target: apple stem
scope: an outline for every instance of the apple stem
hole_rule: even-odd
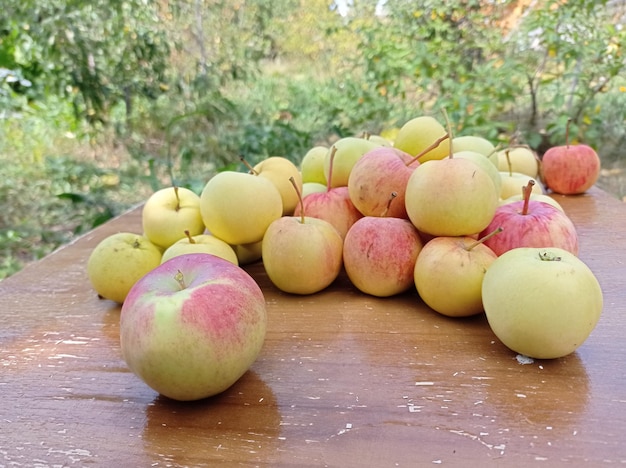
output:
[[[364,131],[363,134],[362,138],[366,140],[369,140],[371,135],[370,132],[366,131]]]
[[[530,197],[531,196],[533,187],[535,184],[534,180],[531,179],[526,186],[522,187],[522,192],[524,203],[521,214],[525,216],[528,212]]]
[[[176,204],[175,212],[180,210],[180,202],[179,191],[179,187],[175,185],[173,187],[177,203]]]
[[[408,166],[412,164],[427,153],[436,148],[444,141],[450,137],[449,133],[446,133],[446,134],[439,138],[429,146],[423,150],[417,155],[412,159],[404,165]]]
[[[445,108],[443,108],[442,111],[446,125],[447,131],[447,133],[450,139],[449,152],[449,158],[453,158],[453,146],[452,142],[453,138],[453,134],[451,124],[449,117]]]
[[[507,148],[505,151],[505,155],[509,172],[509,176],[512,176],[512,165],[510,157],[510,148]]]
[[[297,194],[298,199],[301,210],[301,224],[305,224],[305,211],[304,207],[302,194],[298,187],[294,177],[292,175],[289,179],[289,180],[293,186]]]
[[[190,244],[195,244],[196,242],[191,235],[189,230],[185,230],[184,232],[189,241]]]
[[[566,148],[569,148],[569,141],[570,125],[572,121],[571,117],[570,119],[569,117],[566,124],[565,135],[565,144]]]
[[[498,228],[482,237],[465,248],[468,252],[478,245],[483,243],[488,239],[497,234],[503,231],[503,227],[498,227]]]
[[[385,208],[381,215],[381,217],[386,217],[389,210],[392,202],[397,196],[398,195],[397,192],[393,191],[394,192],[391,192],[389,199]]]
[[[334,162],[335,155],[337,151],[337,149],[335,145],[333,145],[330,151],[329,162],[329,167],[327,185],[327,191],[330,191],[332,184],[331,185]]]
[[[248,162],[247,162],[243,156],[242,155],[239,159],[249,171],[251,174],[258,175],[258,172],[254,170],[253,166]]]
[[[183,273],[179,270],[178,270],[174,277],[174,278],[177,282],[181,288],[181,290],[186,288],[186,283],[185,285],[184,277]]]

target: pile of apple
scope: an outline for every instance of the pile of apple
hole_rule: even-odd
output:
[[[597,181],[601,163],[593,148],[578,143],[551,148],[541,159],[526,145],[498,149],[482,136],[454,136],[433,116],[418,116],[401,127],[392,143],[378,136],[340,138],[331,147],[315,146],[304,156],[299,167],[285,157],[271,156],[244,172],[220,171],[209,179],[200,195],[180,187],[167,187],[155,193],[146,201],[142,213],[143,233],[118,233],[102,241],[93,251],[88,262],[89,279],[100,296],[122,303],[121,326],[122,349],[129,367],[160,392],[177,399],[194,399],[208,395],[202,391],[191,394],[167,387],[164,382],[180,382],[183,362],[170,359],[167,348],[189,345],[180,329],[192,321],[197,337],[185,355],[187,362],[208,335],[222,350],[247,336],[253,345],[232,350],[231,356],[245,355],[241,366],[220,388],[227,387],[254,361],[262,343],[266,322],[263,295],[240,265],[261,261],[272,284],[285,293],[308,295],[324,290],[343,272],[362,293],[388,298],[415,288],[423,301],[436,312],[455,318],[485,312],[490,326],[498,338],[513,351],[534,358],[558,358],[575,351],[594,329],[602,309],[602,291],[592,271],[578,257],[578,237],[574,224],[548,191],[567,195],[583,193]],[[251,324],[245,334],[234,338],[227,330],[239,330],[241,323]],[[212,318],[199,318],[202,307],[221,311]],[[192,304],[198,305],[196,312],[185,311]],[[237,319],[223,319],[237,310]],[[196,290],[211,288],[205,295]]]

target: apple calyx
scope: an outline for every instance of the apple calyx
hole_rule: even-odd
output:
[[[184,232],[186,236],[189,241],[190,244],[196,244],[196,242],[191,235],[189,230],[185,230]]]
[[[181,290],[187,289],[186,288],[186,284],[184,280],[184,276],[182,272],[179,270],[177,270],[177,272],[174,277],[174,278],[179,285]]]
[[[327,192],[331,190],[332,184],[331,184],[335,155],[337,151],[337,148],[334,144],[331,148],[330,152],[329,161],[329,168],[327,180]]]
[[[524,202],[522,210],[520,214],[525,215],[529,214],[528,213],[529,204],[530,200],[530,197],[532,193],[533,187],[535,184],[534,180],[531,179],[526,186],[522,187],[522,191],[523,199]]]
[[[493,231],[487,234],[481,238],[477,240],[465,248],[467,251],[470,251],[478,245],[483,243],[490,238],[499,233],[503,231],[505,229],[502,227],[498,227]]]
[[[408,166],[419,160],[419,159],[432,150],[438,147],[445,140],[450,138],[450,134],[446,132],[446,134],[434,141],[434,142],[419,153],[412,159],[408,161],[405,165]]]
[[[243,165],[248,169],[249,173],[255,175],[259,175],[258,171],[255,170],[251,164],[247,161],[245,159],[243,156],[239,156],[241,157],[239,158]]]
[[[543,251],[545,252],[540,252],[539,255],[540,260],[545,261],[561,261],[561,257],[549,252]]]
[[[389,210],[392,202],[397,196],[398,195],[396,191],[392,191],[394,192],[391,192],[389,199],[385,208],[381,215],[381,217],[386,217]]]
[[[136,249],[140,248],[141,246],[140,238],[136,237],[133,242],[132,247]]]
[[[298,202],[300,206],[300,210],[301,214],[300,219],[301,224],[305,224],[305,211],[302,194],[293,176],[292,175],[289,179],[297,194],[298,200]]]

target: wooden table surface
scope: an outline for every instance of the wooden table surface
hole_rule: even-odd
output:
[[[94,245],[113,232],[140,230],[139,208],[121,216],[0,283],[0,398],[0,466],[88,466],[121,467],[217,466],[497,466],[626,465],[626,206],[595,187],[585,196],[557,198],[578,227],[580,238],[580,256],[598,276],[606,302],[599,324],[583,346],[567,358],[523,364],[495,338],[483,316],[452,320],[427,309],[413,291],[397,298],[379,299],[358,293],[343,275],[325,292],[303,297],[279,293],[269,282],[260,263],[247,268],[265,291],[269,316],[268,336],[262,353],[250,371],[228,391],[216,397],[192,403],[178,403],[159,396],[128,371],[119,351],[119,305],[97,298],[86,277],[86,261]]]

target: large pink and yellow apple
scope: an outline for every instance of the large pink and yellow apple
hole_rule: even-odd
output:
[[[122,355],[129,368],[151,388],[169,398],[182,401],[198,400],[215,395],[229,388],[249,369],[260,353],[265,337],[267,320],[266,305],[263,293],[252,277],[241,268],[226,260],[210,254],[194,253],[175,257],[154,269],[134,285],[122,307],[120,318],[120,338]]]

